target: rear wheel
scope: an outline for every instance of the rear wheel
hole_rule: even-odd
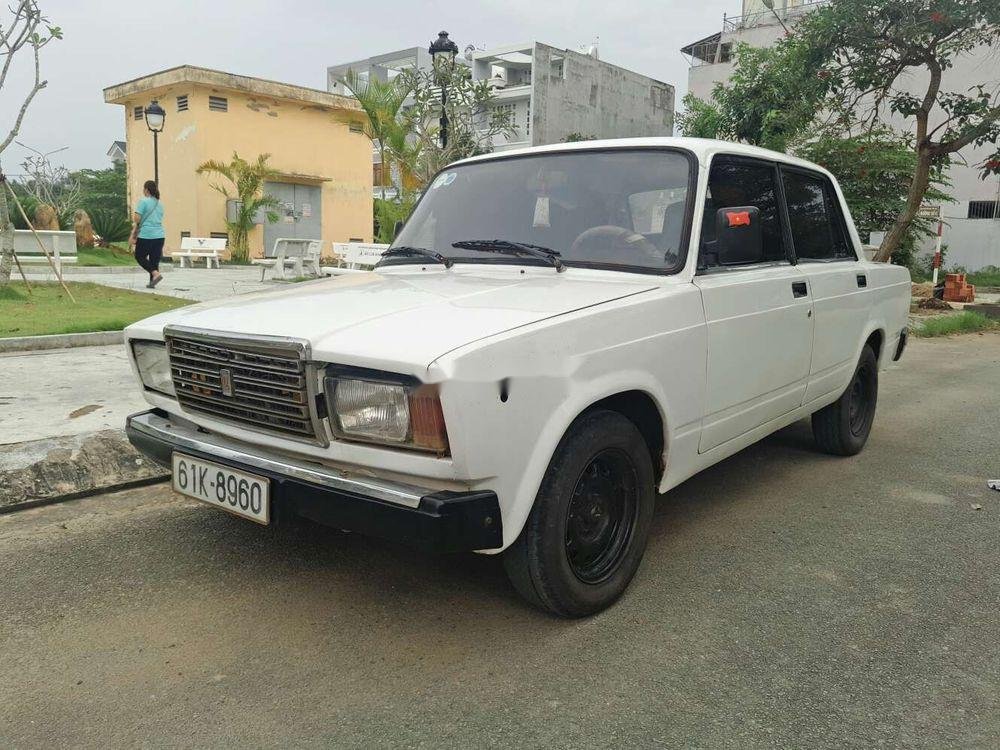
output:
[[[621,595],[638,569],[646,545],[654,502],[654,479],[651,459],[645,441],[633,423],[619,413],[601,410],[588,413],[576,421],[557,449],[544,478],[531,513],[520,536],[504,555],[505,567],[514,586],[529,602],[564,617],[580,617],[605,609]]]
[[[871,347],[866,344],[850,384],[837,401],[812,415],[812,426],[815,439],[821,449],[830,454],[846,456],[858,454],[866,443],[870,433],[876,410],[878,386],[878,372],[876,356]]]

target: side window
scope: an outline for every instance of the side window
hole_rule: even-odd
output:
[[[783,170],[783,180],[792,238],[797,257],[804,260],[823,260],[854,259],[854,255],[847,240],[837,200],[829,180],[821,176]]]
[[[719,209],[743,206],[755,206],[759,209],[763,240],[764,262],[778,261],[786,259],[777,200],[776,171],[773,165],[717,156],[712,162],[701,235],[702,260],[711,266],[714,255],[712,246],[716,238],[716,216]]]

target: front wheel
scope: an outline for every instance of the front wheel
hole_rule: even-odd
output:
[[[867,442],[875,415],[878,389],[878,370],[876,356],[871,347],[866,344],[850,384],[838,400],[812,415],[812,426],[815,440],[823,451],[835,455],[848,456],[858,454]]]
[[[515,588],[529,601],[562,617],[581,617],[603,610],[621,596],[639,567],[647,541],[654,504],[654,478],[651,458],[645,441],[633,422],[616,412],[595,409],[577,420],[559,445],[548,468],[531,513],[517,541],[504,553],[505,568]]]

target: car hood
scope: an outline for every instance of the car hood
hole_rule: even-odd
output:
[[[450,271],[397,271],[364,273],[294,284],[280,290],[254,293],[224,300],[177,309],[136,324],[129,332],[133,337],[145,330],[177,325],[223,333],[293,337],[310,341],[314,359],[391,370],[425,367],[440,356],[469,343],[562,314],[655,289],[647,279],[597,278],[571,270],[564,273],[509,270],[477,271],[454,268]]]

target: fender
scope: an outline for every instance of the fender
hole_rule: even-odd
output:
[[[578,385],[571,398],[561,403],[552,413],[539,436],[515,494],[515,500],[504,522],[504,545],[507,546],[517,539],[532,509],[544,475],[559,444],[575,420],[588,409],[602,400],[625,392],[638,391],[648,396],[657,407],[663,426],[663,462],[667,464],[671,442],[671,412],[661,386],[650,374],[639,371],[617,371]]]

